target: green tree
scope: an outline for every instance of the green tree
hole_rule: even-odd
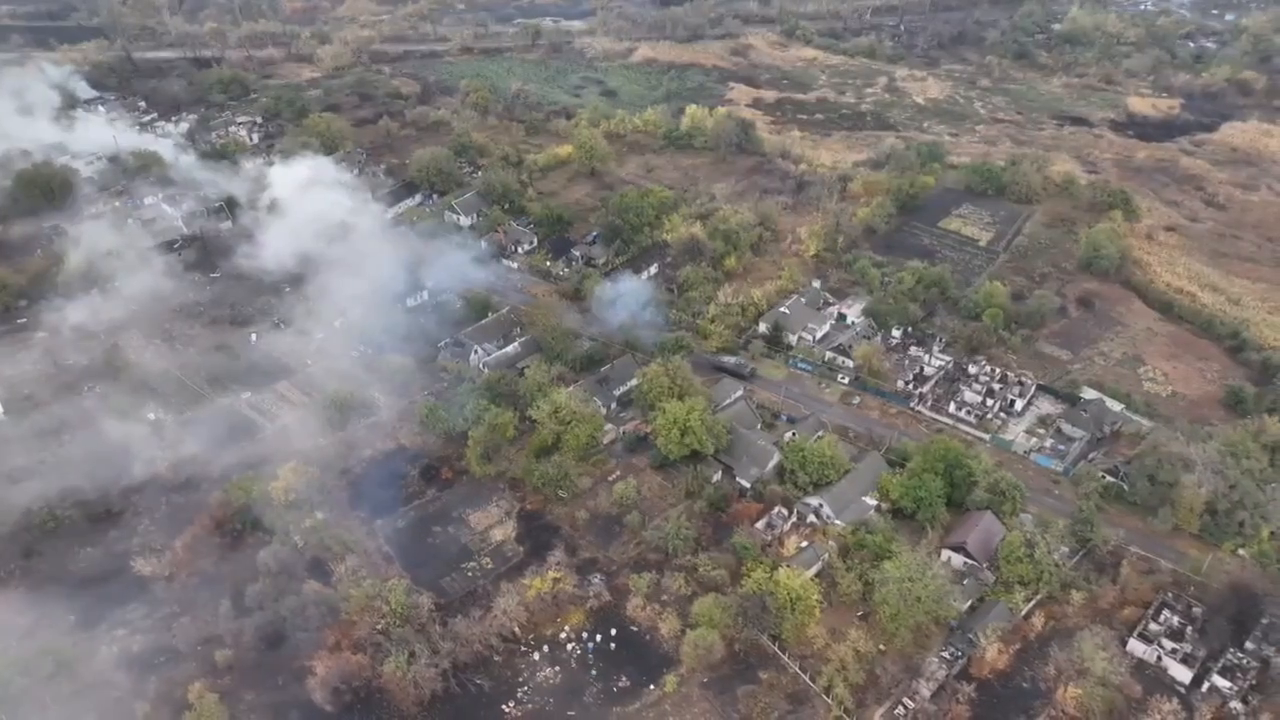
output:
[[[1126,265],[1129,254],[1128,243],[1121,227],[1115,223],[1103,222],[1090,228],[1083,233],[1080,239],[1078,261],[1081,269],[1091,274],[1102,277],[1115,277],[1121,273]]]
[[[1071,688],[1074,715],[1091,718],[1112,718],[1125,707],[1125,697],[1122,686],[1128,677],[1127,669],[1129,661],[1108,629],[1098,626],[1090,626],[1079,632],[1068,646],[1055,651],[1051,659],[1053,673],[1062,688]]]
[[[910,460],[902,470],[887,475],[881,484],[879,492],[895,510],[929,525],[938,525],[946,519],[946,507],[961,507],[977,484],[983,464],[979,456],[957,440],[942,436],[937,436],[912,449]]]
[[[509,214],[516,215],[522,213],[525,194],[518,179],[509,171],[501,169],[492,169],[485,172],[481,179],[479,191],[483,197],[499,209]]]
[[[639,502],[641,496],[639,486],[636,480],[630,476],[615,483],[611,491],[612,503],[617,509],[628,509],[636,506]]]
[[[488,115],[492,110],[495,100],[493,87],[487,83],[477,80],[469,79],[463,81],[461,85],[462,99],[463,106],[479,115],[484,116]]]
[[[555,389],[561,385],[565,372],[564,368],[549,363],[539,357],[528,366],[520,377],[520,385],[519,389],[522,411],[526,412]]]
[[[456,156],[446,148],[428,148],[417,151],[411,158],[409,165],[410,177],[426,190],[441,195],[450,194],[463,186],[465,179],[459,167]]]
[[[332,113],[319,113],[306,117],[298,127],[299,134],[314,141],[318,146],[320,152],[326,155],[332,155],[345,151],[351,147],[354,135],[351,125],[343,118]]]
[[[951,586],[933,554],[919,549],[909,551],[897,553],[882,563],[874,572],[870,584],[872,608],[884,638],[896,648],[908,647],[921,638],[928,637],[934,629],[955,616]]]
[[[264,118],[289,124],[299,123],[312,113],[309,100],[304,94],[293,88],[281,88],[272,91],[266,95],[260,106],[260,110]]]
[[[534,228],[539,237],[548,240],[566,236],[570,233],[572,226],[572,218],[567,210],[563,206],[547,201],[542,201],[537,204],[531,215]]]
[[[6,211],[17,216],[28,216],[65,209],[74,197],[79,176],[73,168],[47,161],[42,161],[17,170],[11,179],[5,200]]]
[[[1083,550],[1094,548],[1102,544],[1104,539],[1100,516],[1101,494],[1101,483],[1106,482],[1094,471],[1079,474],[1079,479],[1076,497],[1076,507],[1068,523],[1067,529],[1068,537],[1077,548]]]
[[[786,644],[797,643],[804,639],[820,618],[824,604],[822,590],[817,581],[795,568],[786,566],[770,569],[767,565],[759,564],[749,569],[742,582],[741,590],[744,595],[762,599],[768,611],[771,628]]]
[[[688,336],[682,333],[677,333],[663,336],[654,346],[654,355],[660,359],[669,358],[685,358],[693,352],[695,348]]]
[[[517,436],[517,418],[515,413],[509,409],[489,406],[480,415],[478,420],[469,431],[466,452],[466,462],[471,473],[482,477],[491,475],[495,470],[495,461]]]
[[[988,280],[974,290],[967,302],[967,309],[971,318],[981,318],[989,309],[998,309],[1003,315],[1007,316],[1011,314],[1013,306],[1010,290],[1002,283],[994,280]]]
[[[530,487],[534,490],[547,496],[562,496],[567,497],[575,491],[574,470],[574,463],[560,453],[546,457],[530,460],[523,476],[528,479]]]
[[[729,445],[728,423],[714,416],[707,400],[698,396],[682,400],[671,400],[662,404],[654,414],[651,424],[656,446],[663,455],[672,460],[680,460],[695,455],[709,456]]]
[[[693,602],[690,612],[690,622],[694,627],[709,628],[715,630],[720,633],[722,637],[732,637],[736,632],[738,621],[736,604],[733,597],[718,593],[710,593],[699,597]]]
[[[853,359],[859,372],[866,377],[879,382],[884,382],[888,377],[889,366],[884,347],[878,342],[864,342],[853,350]]]
[[[462,161],[475,165],[490,154],[491,148],[483,139],[476,137],[467,127],[456,129],[449,141],[448,150],[453,153],[455,157]]]
[[[1041,533],[1031,535],[1016,528],[1007,534],[998,548],[995,594],[1013,607],[1021,607],[1038,595],[1052,593],[1060,588],[1064,578],[1064,568],[1055,555],[1056,535]]]
[[[707,133],[707,142],[710,148],[723,155],[734,153],[759,154],[764,151],[764,143],[753,120],[739,116],[727,110],[719,109],[713,114]]]
[[[687,361],[679,358],[664,358],[656,361],[641,369],[638,376],[639,384],[635,391],[636,400],[642,408],[653,411],[670,401],[694,398],[705,398],[707,394]]]
[[[878,655],[876,644],[863,625],[855,624],[847,629],[843,637],[828,649],[818,675],[817,683],[830,698],[843,708],[857,708],[857,691],[865,680],[874,660]]]
[[[530,415],[535,425],[535,430],[530,442],[530,449],[536,458],[559,453],[571,460],[580,460],[599,447],[604,430],[604,419],[591,402],[579,392],[566,388],[559,388],[546,395],[532,408]]]
[[[850,470],[851,463],[836,439],[829,434],[813,441],[797,440],[786,444],[782,449],[781,470],[781,478],[787,486],[802,494],[807,494],[836,482]]]
[[[161,179],[167,176],[169,169],[168,163],[161,154],[153,150],[136,150],[129,153],[124,159],[124,172],[129,178],[136,179],[142,178],[153,179]]]
[[[687,632],[681,644],[680,653],[682,665],[688,671],[699,671],[704,670],[718,663],[724,658],[726,651],[724,640],[715,629],[704,627],[692,628]]]
[[[1025,485],[1008,472],[989,466],[984,469],[975,491],[966,499],[965,506],[972,510],[991,510],[1007,524],[1015,520],[1023,511],[1027,494]]]
[[[649,540],[671,558],[679,558],[690,554],[695,550],[697,537],[694,528],[688,519],[680,512],[649,531]]]
[[[672,192],[665,187],[631,187],[612,196],[606,201],[603,213],[602,234],[605,240],[619,252],[626,253],[643,248],[654,241],[657,233],[662,227],[668,216],[675,212],[677,205],[676,199]]]
[[[612,162],[613,154],[608,142],[599,130],[586,126],[580,126],[574,132],[572,140],[573,160],[579,167],[590,175],[594,176],[598,170]]]
[[[252,80],[246,73],[230,68],[214,68],[201,73],[201,80],[210,101],[215,104],[244,99],[252,93],[253,87]]]

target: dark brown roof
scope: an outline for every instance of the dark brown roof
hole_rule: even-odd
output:
[[[942,545],[943,548],[967,555],[971,559],[985,566],[994,559],[997,550],[1006,533],[1006,529],[996,515],[989,510],[968,512],[946,537]]]

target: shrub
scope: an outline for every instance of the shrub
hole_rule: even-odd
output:
[[[680,653],[682,664],[686,669],[695,670],[705,669],[717,663],[724,658],[726,652],[724,642],[719,633],[714,629],[703,627],[698,627],[687,632],[681,645]]]
[[[1128,244],[1121,228],[1116,223],[1104,222],[1090,228],[1081,235],[1078,259],[1080,268],[1088,273],[1102,277],[1117,277],[1125,267],[1129,253]]]

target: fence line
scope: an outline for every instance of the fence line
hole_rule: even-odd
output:
[[[845,720],[853,720],[845,711],[842,704],[837,703],[824,692],[813,682],[808,674],[779,647],[763,634],[757,631],[757,636],[781,658],[791,670],[801,677],[829,706],[834,714]]]

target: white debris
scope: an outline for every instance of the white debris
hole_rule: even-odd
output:
[[[616,632],[617,634],[616,628],[611,628],[610,631],[610,636],[616,636]]]

